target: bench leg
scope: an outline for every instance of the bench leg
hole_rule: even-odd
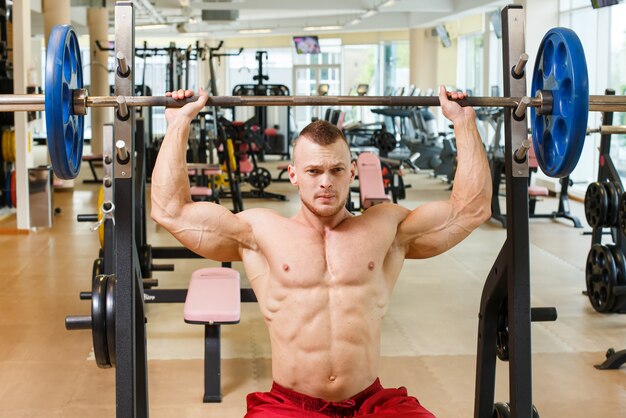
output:
[[[529,200],[529,214],[534,216],[536,204],[537,199],[532,197],[530,197]]]
[[[220,333],[220,325],[212,325],[206,324],[205,329],[204,380],[204,392],[203,403],[221,402],[222,398],[221,393],[221,372]]]
[[[102,180],[98,178],[98,176],[95,170],[94,164],[93,161],[89,160],[88,163],[90,169],[93,176],[93,179],[84,179],[83,182],[86,183],[100,183]]]

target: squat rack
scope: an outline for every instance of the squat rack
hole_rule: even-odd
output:
[[[530,287],[528,209],[528,165],[526,159],[518,161],[513,156],[517,150],[524,148],[527,135],[527,118],[514,118],[514,105],[510,103],[505,106],[505,154],[507,194],[507,238],[486,280],[480,305],[477,356],[474,418],[490,418],[494,410],[496,356],[509,359],[510,417],[531,417],[533,413],[532,398],[532,375],[530,320],[556,320],[555,308],[530,309]],[[136,212],[135,207],[138,177],[135,164],[134,112],[129,112],[127,118],[116,117],[113,131],[106,135],[109,162],[105,159],[105,169],[112,168],[112,181],[108,189],[114,203],[114,210],[105,221],[106,229],[105,250],[105,273],[114,275],[115,289],[116,413],[118,417],[147,417],[149,413],[148,402],[146,342],[143,286],[136,243]],[[504,94],[509,97],[526,97],[526,75],[514,76],[511,71],[524,51],[524,15],[522,6],[512,5],[502,10],[503,40]],[[115,8],[115,53],[126,57],[131,69],[134,68],[134,11],[132,1],[117,1]],[[115,96],[133,96],[134,79],[132,70],[127,74],[115,71]]]

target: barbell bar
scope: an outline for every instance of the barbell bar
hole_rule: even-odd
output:
[[[596,133],[600,133],[601,135],[614,134],[626,134],[626,125],[616,125],[618,126],[610,125],[602,125],[596,128],[587,128],[587,134]]]
[[[210,96],[207,102],[207,106],[229,107],[238,106],[377,106],[401,107],[405,106],[434,107],[440,107],[439,96]],[[197,100],[197,96],[182,100],[177,100],[167,96],[88,96],[86,89],[78,89],[73,91],[73,113],[84,116],[87,108],[119,107],[119,97],[129,107],[160,107],[173,108],[180,107],[189,102]],[[45,111],[45,94],[0,94],[0,112],[35,111]],[[517,108],[525,97],[470,97],[454,101],[462,106],[477,107],[490,107]],[[626,96],[589,96],[589,111],[611,112],[616,111],[626,111]],[[530,98],[527,107],[540,109],[540,112],[547,114],[551,112],[550,103],[540,97]]]
[[[579,160],[586,134],[589,111],[613,112],[626,110],[626,99],[622,96],[589,96],[587,67],[581,42],[572,30],[564,28],[553,28],[544,36],[537,54],[532,80],[531,97],[468,97],[457,101],[461,106],[513,108],[516,119],[530,118],[533,145],[541,170],[551,177],[565,177],[571,173]],[[89,96],[87,90],[83,88],[82,66],[77,37],[72,27],[67,24],[53,27],[48,44],[46,62],[45,95],[0,95],[0,111],[46,111],[46,122],[51,162],[56,175],[64,179],[75,178],[78,174],[82,157],[84,117],[87,107],[115,107],[121,119],[128,115],[130,107],[180,107],[198,97],[178,100],[165,96]],[[206,105],[224,107],[237,106],[440,106],[439,98],[434,96],[211,96]],[[514,78],[523,76],[528,56],[524,53],[511,72]]]

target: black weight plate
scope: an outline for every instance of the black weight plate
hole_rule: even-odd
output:
[[[96,260],[95,258],[92,267],[92,278],[94,278],[99,275],[104,273],[102,272],[103,268],[103,258],[97,258]]]
[[[494,409],[492,418],[509,418],[510,416],[510,407],[508,403],[505,403],[499,402],[494,404]]]
[[[611,182],[604,182],[603,184],[606,190],[607,194],[607,212],[605,221],[603,226],[608,227],[613,227],[618,225],[619,211],[619,199],[621,194],[619,193],[615,183]]]
[[[612,286],[621,286],[626,285],[626,258],[620,248],[614,244],[608,244],[607,246],[612,252],[615,259],[616,269],[616,276],[615,281],[609,281],[609,287],[608,291],[615,296],[615,303],[612,309],[612,312],[620,312],[626,305],[626,295],[615,295],[615,288]]]
[[[606,221],[608,198],[606,190],[602,183],[598,182],[594,182],[588,185],[585,197],[585,214],[587,221],[591,227],[596,228],[602,227]]]
[[[626,193],[621,193],[619,200],[619,212],[617,216],[618,218],[618,227],[622,233],[622,234],[626,235]]]
[[[106,292],[108,276],[104,275],[98,275],[93,278],[92,297],[92,336],[94,352],[97,365],[101,368],[107,368],[111,366],[108,353],[106,329]]]
[[[248,179],[249,184],[256,189],[260,189],[261,190],[267,188],[271,183],[271,173],[266,169],[262,167],[257,167],[249,174]]]
[[[392,151],[396,148],[397,142],[395,136],[391,133],[387,131],[383,130],[379,132],[379,134],[375,136],[375,144],[378,149],[384,153],[388,153]]]
[[[492,418],[506,418],[510,417],[511,410],[510,409],[510,403],[499,402],[494,404],[494,410]],[[537,408],[532,404],[532,418],[539,418],[539,414]]]
[[[594,244],[591,248],[588,255],[586,265],[586,283],[589,300],[593,308],[597,311],[602,313],[611,312],[615,304],[615,295],[611,293],[617,279],[617,267],[613,253],[608,247],[601,244]]]
[[[620,180],[611,183],[615,186],[616,192],[616,201],[615,206],[616,204],[617,212],[615,218],[615,223],[611,226],[614,227],[619,228],[620,224],[620,212],[621,198],[624,192],[621,182]]]
[[[110,363],[113,367],[116,363],[116,341],[115,314],[116,310],[115,297],[115,290],[116,280],[114,276],[110,276],[107,282],[106,295],[106,326],[107,344]]]

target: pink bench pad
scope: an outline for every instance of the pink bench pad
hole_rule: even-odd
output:
[[[359,186],[361,194],[361,205],[364,210],[375,204],[390,201],[390,197],[385,194],[380,162],[377,156],[371,153],[366,152],[360,154],[357,160],[357,164],[359,180]]]
[[[240,277],[239,272],[230,268],[217,267],[197,270],[192,274],[184,306],[184,318],[186,322],[197,323],[235,323],[240,321]]]
[[[197,186],[193,186],[191,187],[190,188],[190,194],[193,196],[212,196],[212,191],[211,189],[207,187]]]
[[[546,187],[538,186],[529,186],[528,189],[529,196],[547,196],[549,195],[549,191]]]

